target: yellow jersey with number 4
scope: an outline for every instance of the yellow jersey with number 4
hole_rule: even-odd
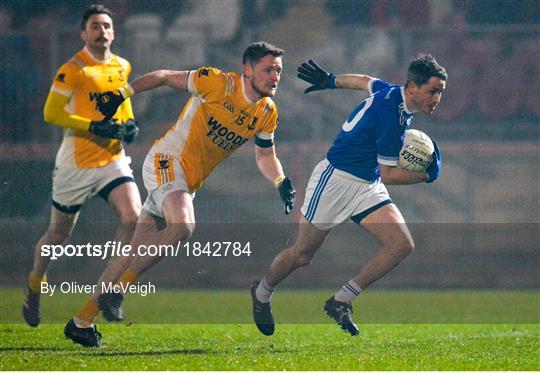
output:
[[[150,152],[152,154],[166,154],[177,158],[183,169],[187,184],[191,192],[197,191],[215,167],[251,138],[257,136],[259,145],[272,146],[274,133],[277,127],[278,115],[275,103],[268,97],[253,102],[246,96],[243,77],[235,72],[226,73],[211,67],[202,67],[190,73],[188,79],[188,91],[193,94],[182,111],[177,121],[162,138],[156,141]]]
[[[113,54],[108,61],[100,61],[94,58],[87,49],[83,48],[59,69],[54,79],[51,89],[51,93],[56,93],[68,98],[67,105],[63,108],[65,112],[95,121],[103,120],[103,116],[96,107],[98,96],[100,92],[110,91],[126,85],[131,71],[131,67],[128,61]],[[123,150],[121,142],[118,140],[99,137],[89,132],[65,127],[62,142],[56,158],[56,165],[66,167],[89,168],[103,167],[112,161],[125,156]],[[134,118],[130,100],[128,99],[122,104],[114,117],[120,123]]]

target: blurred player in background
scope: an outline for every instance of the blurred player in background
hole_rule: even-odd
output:
[[[255,154],[258,167],[264,177],[278,189],[286,215],[293,208],[295,193],[291,180],[285,176],[280,162],[276,156],[274,144],[274,133],[278,124],[278,110],[272,99],[277,90],[281,75],[283,50],[265,42],[251,44],[244,52],[242,74],[231,72],[226,73],[212,67],[202,67],[193,71],[176,71],[160,70],[149,73],[137,79],[132,84],[115,91],[104,93],[98,107],[106,117],[112,116],[120,105],[131,95],[164,86],[183,91],[189,91],[192,95],[173,127],[150,149],[143,166],[143,177],[148,193],[131,245],[133,249],[142,245],[174,245],[190,237],[195,227],[193,200],[196,192],[214,169],[250,138],[255,137]],[[91,297],[75,317],[69,321],[64,330],[66,336],[75,342],[90,347],[99,347],[101,336],[94,324],[99,308],[106,319],[116,319],[124,296],[120,293],[98,293]],[[117,282],[123,284],[131,284],[143,273],[160,260],[161,256],[125,256],[124,271]],[[108,272],[116,271],[108,267],[103,277],[110,277]]]
[[[316,166],[308,182],[297,239],[294,244],[277,255],[263,279],[252,284],[251,289],[254,322],[264,335],[273,335],[275,327],[270,302],[275,287],[296,269],[308,265],[325,240],[331,229],[349,218],[370,233],[382,246],[375,256],[362,266],[358,274],[349,281],[324,304],[324,311],[337,322],[340,327],[352,335],[360,333],[351,318],[352,302],[360,292],[389,272],[413,251],[413,241],[404,219],[397,207],[392,202],[384,184],[402,185],[436,181],[441,171],[441,155],[434,140],[433,161],[425,172],[408,171],[397,167],[404,134],[412,119],[415,112],[432,113],[439,102],[446,85],[447,73],[431,55],[418,55],[411,63],[408,69],[408,79],[405,86],[399,86],[365,75],[351,74],[335,76],[326,72],[311,60],[298,68],[298,77],[312,84],[305,92],[337,88],[369,91],[370,96],[354,109],[343,125],[341,130],[327,154],[327,158]]]
[[[136,137],[138,129],[133,115],[130,99],[124,102],[112,120],[104,120],[96,106],[99,92],[115,89],[126,85],[132,68],[128,61],[111,53],[110,48],[115,36],[111,11],[101,5],[90,5],[82,17],[80,35],[86,46],[58,69],[44,108],[44,121],[63,128],[63,140],[56,157],[53,175],[51,216],[48,230],[38,242],[35,251],[33,268],[29,275],[25,302],[22,308],[23,317],[30,326],[37,326],[40,322],[40,282],[46,282],[46,274],[51,258],[40,254],[42,245],[62,244],[70,236],[78,217],[80,208],[88,199],[97,194],[111,205],[121,222],[115,236],[116,241],[127,242],[131,240],[141,208],[141,199],[130,168],[130,159],[125,155],[121,141],[130,142]],[[113,258],[108,264],[115,268]]]

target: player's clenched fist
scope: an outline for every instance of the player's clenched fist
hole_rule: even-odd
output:
[[[131,119],[129,120],[123,124],[124,132],[122,140],[126,143],[129,144],[134,141],[137,136],[138,136],[139,130],[137,122]]]
[[[89,128],[89,132],[101,137],[111,139],[117,139],[123,141],[128,144],[134,141],[138,134],[139,130],[138,126],[136,121],[131,119],[122,124],[116,123],[116,120],[112,120],[96,121],[92,121]]]
[[[122,139],[124,135],[124,128],[120,125],[116,123],[116,120],[104,120],[102,121],[92,121],[89,128],[89,132],[90,132],[100,137],[111,139]]]

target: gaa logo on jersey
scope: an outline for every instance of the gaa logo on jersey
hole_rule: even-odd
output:
[[[223,104],[223,105],[229,112],[234,113],[235,113],[235,109],[234,105],[233,105],[230,103],[226,101]]]

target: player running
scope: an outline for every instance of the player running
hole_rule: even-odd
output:
[[[56,157],[52,187],[52,208],[48,230],[39,240],[35,249],[33,268],[29,275],[25,301],[22,310],[23,317],[30,326],[38,326],[40,322],[40,300],[41,282],[47,282],[46,273],[50,263],[50,257],[41,255],[41,246],[62,244],[71,234],[82,206],[88,199],[97,194],[109,203],[122,222],[115,234],[115,241],[127,242],[131,240],[141,208],[141,199],[133,177],[129,158],[125,155],[121,141],[132,142],[138,131],[129,99],[124,102],[112,120],[103,120],[103,116],[96,108],[98,93],[126,85],[131,71],[130,62],[110,52],[111,45],[115,37],[111,11],[102,5],[90,5],[82,17],[80,35],[85,44],[84,48],[58,69],[44,107],[44,118],[45,122],[64,128],[62,143]],[[116,268],[114,259],[107,264],[112,268]]]
[[[334,319],[342,329],[354,336],[360,333],[351,316],[352,302],[360,292],[389,272],[413,251],[413,242],[403,217],[391,199],[384,184],[410,184],[436,181],[441,171],[441,155],[434,140],[433,161],[425,173],[404,170],[396,167],[405,131],[409,126],[415,112],[432,113],[440,101],[446,84],[447,74],[431,55],[418,55],[411,63],[408,69],[408,79],[405,86],[399,86],[365,75],[351,74],[335,76],[326,72],[311,60],[298,68],[298,77],[312,84],[304,93],[318,90],[339,88],[344,89],[367,90],[371,95],[354,109],[345,122],[329,150],[326,158],[316,166],[308,183],[299,226],[298,236],[294,245],[284,250],[277,255],[263,279],[252,284],[251,289],[254,322],[264,335],[273,335],[275,327],[270,302],[275,287],[296,269],[308,265],[325,240],[331,229],[350,218],[369,233],[380,243],[381,247],[377,254],[361,267],[359,273],[349,281],[324,304],[324,312]]]
[[[195,193],[214,169],[250,138],[255,137],[255,152],[257,165],[263,176],[273,183],[279,192],[287,215],[294,206],[295,192],[290,179],[284,175],[281,164],[275,154],[274,133],[278,124],[278,110],[271,98],[275,95],[281,77],[283,50],[265,42],[251,44],[244,52],[242,74],[231,72],[226,73],[212,67],[202,67],[193,71],[177,71],[159,70],[144,75],[131,84],[116,91],[104,93],[99,108],[108,117],[114,114],[121,103],[130,96],[165,85],[177,90],[188,90],[192,95],[173,127],[150,149],[143,166],[143,177],[148,193],[132,242],[130,246],[173,244],[188,239],[195,228],[193,200]],[[98,292],[91,297],[77,314],[66,326],[63,333],[75,342],[88,347],[99,347],[101,335],[93,324],[100,309],[106,319],[117,317],[124,294]],[[160,260],[161,256],[126,256],[122,265],[124,272],[118,280],[119,285],[133,283],[138,277]],[[106,278],[113,269],[108,268],[104,274]]]

